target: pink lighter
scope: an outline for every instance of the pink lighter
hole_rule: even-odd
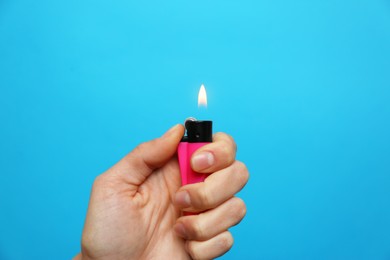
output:
[[[212,121],[199,121],[193,118],[190,118],[185,121],[186,135],[182,139],[178,147],[178,157],[181,175],[182,185],[192,184],[204,181],[206,174],[199,173],[192,170],[190,162],[191,157],[195,151],[204,145],[212,142]]]

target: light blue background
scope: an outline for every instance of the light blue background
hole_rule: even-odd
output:
[[[251,173],[250,182],[240,195],[247,203],[248,211],[246,219],[232,230],[235,237],[235,246],[223,259],[390,259],[390,2],[385,0],[284,1],[280,0],[250,1],[120,1],[77,0],[55,1],[0,0],[0,259],[69,259],[80,250],[79,243],[91,186],[95,176],[103,172],[138,144],[161,135],[166,129],[190,116],[213,119],[216,131],[224,131],[234,136],[239,147],[238,158],[246,163]],[[209,98],[209,109],[201,114],[197,108],[197,93],[201,83],[205,84]]]

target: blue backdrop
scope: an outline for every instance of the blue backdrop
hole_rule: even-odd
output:
[[[80,238],[91,186],[94,179],[138,144],[161,135],[166,129],[190,116],[213,119],[216,130],[230,133],[238,143],[238,158],[246,163],[251,173],[250,181],[240,195],[247,203],[248,211],[246,219],[232,230],[235,237],[235,246],[223,259],[390,259],[390,2],[386,0],[285,1],[281,0],[156,1],[44,0],[0,0],[0,259],[69,259],[80,250]],[[201,115],[197,108],[197,93],[201,83],[205,83],[209,99],[209,108]]]

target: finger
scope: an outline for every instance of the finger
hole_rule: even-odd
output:
[[[232,137],[224,133],[216,133],[213,137],[213,142],[202,147],[197,150],[193,155],[191,159],[191,166],[194,171],[202,173],[210,173],[227,167],[233,163],[235,158],[236,152],[236,145]]]
[[[230,199],[218,207],[214,209],[205,212],[198,215],[184,216],[179,218],[174,226],[174,229],[177,234],[187,240],[192,240],[203,241],[208,240],[240,222],[246,214],[246,206],[242,199],[235,197]]]
[[[225,231],[220,234],[206,241],[186,241],[186,250],[190,255],[192,259],[213,259],[222,255],[229,251],[233,244],[233,237],[229,231]]]
[[[184,127],[179,124],[173,127],[161,137],[148,142],[143,143],[136,147],[132,152],[127,155],[110,170],[111,173],[116,174],[130,173],[125,175],[126,182],[137,187],[144,182],[149,175],[156,169],[165,164],[175,153],[178,145],[184,133]]]
[[[230,167],[223,169],[212,174],[207,177],[204,182],[186,185],[180,188],[175,195],[175,204],[187,212],[199,212],[216,207],[232,197],[244,187],[248,180],[249,174],[246,165],[236,160]]]

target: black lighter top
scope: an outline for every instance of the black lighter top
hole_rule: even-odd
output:
[[[196,143],[207,142],[212,142],[212,121],[207,120],[203,121],[193,120],[186,120],[185,125],[186,130],[187,134],[188,135],[183,137],[182,142]]]

